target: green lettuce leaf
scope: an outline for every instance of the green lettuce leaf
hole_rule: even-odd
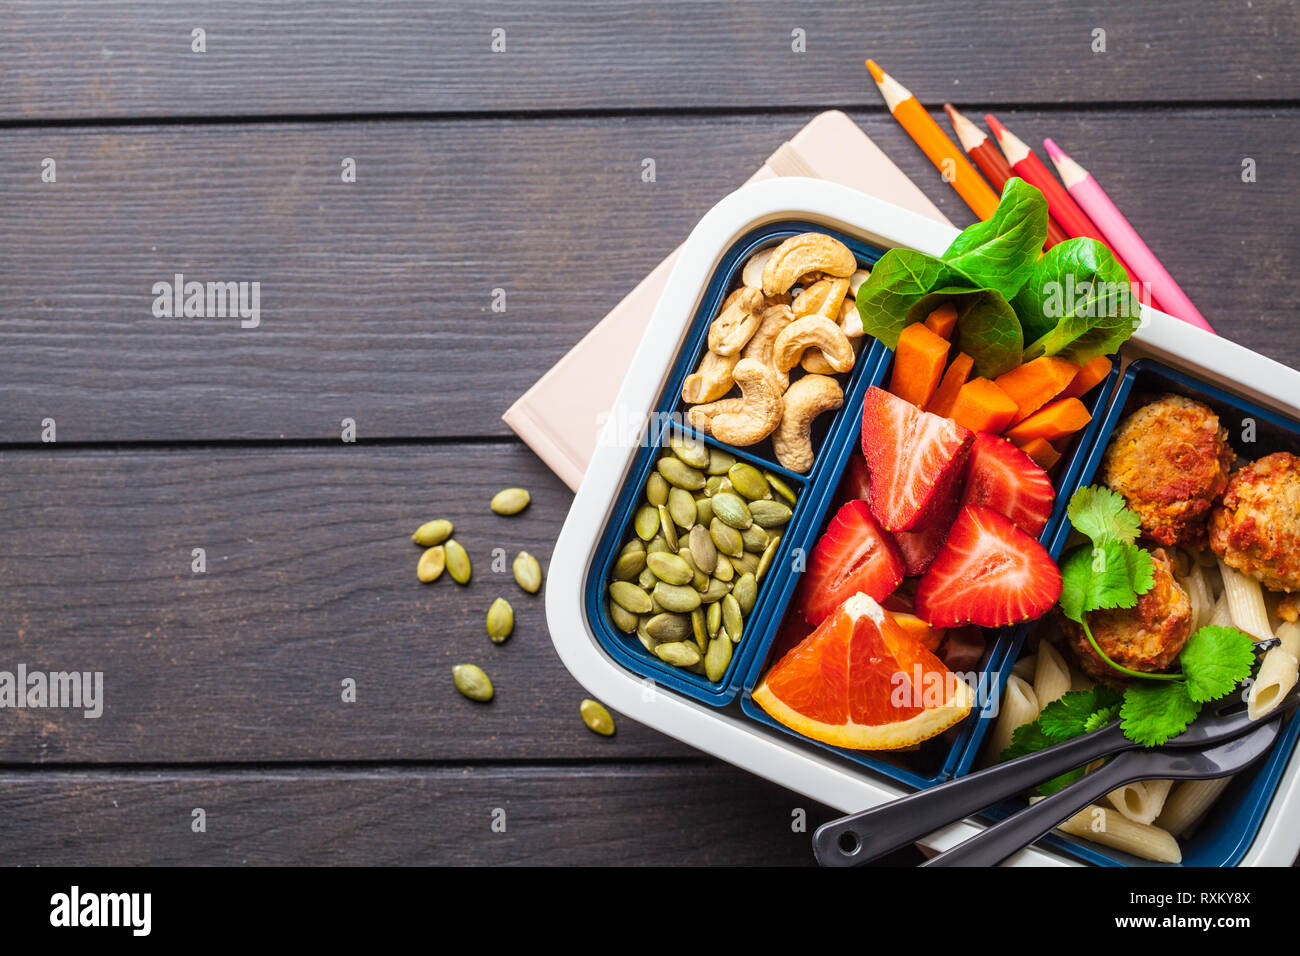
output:
[[[976,223],[961,232],[942,256],[944,261],[967,276],[977,279],[980,287],[994,290],[1007,299],[1012,298],[1030,278],[1047,235],[1048,206],[1041,192],[1018,177],[1013,177],[1005,183],[1000,202],[992,216],[986,221]]]

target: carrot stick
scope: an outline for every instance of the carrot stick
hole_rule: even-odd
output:
[[[895,353],[889,391],[916,406],[923,409],[940,383],[950,343],[932,331],[925,324],[917,322],[907,326],[901,332]]]
[[[985,431],[998,434],[1009,424],[1017,409],[1016,403],[992,381],[985,378],[977,378],[968,382],[960,388],[950,416],[956,422],[973,431]]]
[[[966,382],[973,367],[973,358],[965,353],[959,353],[947,369],[939,386],[925,407],[926,411],[945,417],[949,417],[960,389]]]

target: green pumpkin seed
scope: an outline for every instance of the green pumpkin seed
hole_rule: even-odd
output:
[[[719,601],[721,598],[730,593],[731,585],[711,577],[707,589],[699,594],[700,599],[702,603],[707,604]]]
[[[759,561],[759,556],[749,551],[746,551],[739,555],[732,557],[732,563],[735,570],[741,574],[748,573],[752,574],[756,573]]]
[[[702,606],[692,611],[690,617],[690,621],[693,635],[696,642],[703,648],[707,648],[707,644],[709,637],[706,628],[706,613]]]
[[[446,566],[448,571],[456,582],[463,585],[468,583],[471,577],[472,570],[469,557],[462,545],[454,539],[449,539],[444,546]]]
[[[695,501],[691,493],[683,489],[673,488],[669,493],[667,504],[667,510],[673,521],[684,530],[689,529],[696,524],[697,512]]]
[[[774,535],[760,557],[758,565],[754,575],[757,580],[761,580],[769,568],[774,558],[781,541],[781,535]]]
[[[614,720],[609,712],[603,705],[592,699],[584,699],[580,705],[580,714],[585,725],[592,731],[603,736],[612,736],[615,732]]]
[[[665,607],[664,609],[652,595],[651,598],[651,609],[649,614],[653,616],[661,613],[665,613]]]
[[[797,502],[797,497],[795,493],[786,482],[776,475],[766,470],[763,474],[771,487],[793,507]]]
[[[499,492],[491,499],[490,506],[492,511],[500,515],[514,515],[524,510],[529,505],[531,498],[530,493],[524,488],[508,488]]]
[[[744,545],[739,531],[724,522],[718,517],[714,517],[709,526],[710,535],[718,551],[729,556],[738,556],[744,553]]]
[[[684,547],[679,550],[678,555],[687,565],[691,570],[692,574],[692,578],[689,583],[698,591],[703,591],[707,585],[709,576],[700,570],[695,563],[689,547]]]
[[[716,637],[721,626],[721,603],[719,601],[708,605],[706,616],[706,630],[711,640]]]
[[[424,583],[430,583],[437,580],[443,572],[446,565],[446,555],[444,546],[439,545],[428,548],[421,556],[417,565],[417,578]]]
[[[705,477],[702,472],[687,465],[679,459],[670,456],[661,458],[657,464],[658,471],[671,485],[688,490],[695,490],[705,487]]]
[[[715,494],[721,489],[722,483],[726,478],[721,475],[715,475],[707,478],[704,490],[706,496],[711,498]]]
[[[702,658],[706,656],[709,644],[707,636],[700,640],[693,639],[692,642],[698,649]]]
[[[696,498],[696,520],[697,524],[707,526],[712,520],[714,516],[711,499],[707,497]]]
[[[722,615],[723,626],[734,641],[738,641],[742,633],[743,623],[743,616],[738,602],[734,594],[728,594],[721,599]]]
[[[690,667],[700,662],[701,656],[697,647],[691,643],[681,642],[666,642],[655,647],[654,652],[660,659],[675,666],[682,667]]]
[[[652,553],[666,553],[670,551],[666,540],[662,534],[658,534],[646,544],[646,550],[647,556]]]
[[[689,549],[696,567],[706,575],[713,574],[718,561],[718,554],[717,549],[708,530],[700,523],[691,528],[689,536]]]
[[[620,555],[626,555],[632,553],[639,553],[644,554],[645,550],[645,544],[638,538],[633,538],[626,544],[620,552]]]
[[[524,590],[529,593],[537,593],[541,586],[542,580],[542,573],[539,562],[532,555],[525,551],[521,551],[516,556],[512,564],[512,570],[516,583]]]
[[[497,598],[490,607],[486,619],[488,635],[494,643],[503,643],[513,632],[514,616],[512,606],[505,598]]]
[[[652,608],[651,598],[642,588],[625,581],[615,581],[610,585],[609,592],[612,599],[629,612],[636,614],[645,614],[650,612]]]
[[[645,623],[647,619],[643,618],[637,629],[636,633],[638,640],[646,650],[652,653],[659,642],[645,631]]]
[[[432,547],[443,543],[453,533],[453,523],[444,519],[436,519],[421,525],[412,535],[412,540],[417,544],[423,547]]]
[[[651,473],[646,482],[645,495],[648,503],[657,507],[666,503],[670,487],[665,479],[657,471]]]
[[[463,695],[472,700],[482,702],[486,702],[492,699],[494,691],[492,683],[484,671],[475,665],[469,664],[461,664],[453,666],[453,678],[455,686]]]
[[[653,588],[658,579],[650,569],[647,567],[642,570],[638,576],[637,582],[642,588],[647,589]]]
[[[631,633],[636,630],[640,621],[639,617],[611,600],[608,605],[611,618],[618,629],[625,633]]]
[[[705,669],[706,675],[710,681],[717,682],[723,678],[730,663],[732,655],[732,641],[728,639],[717,639],[710,643],[704,658]]]
[[[755,524],[741,532],[745,550],[757,553],[761,553],[768,543],[769,535],[766,530]]]
[[[776,501],[754,501],[749,508],[754,522],[765,528],[781,527],[788,523],[792,514],[791,509],[783,503]]]
[[[640,507],[636,513],[634,520],[634,527],[638,537],[644,541],[650,541],[658,533],[660,517],[657,506],[647,504]]]
[[[726,452],[716,449],[711,448],[710,453],[709,462],[706,468],[707,475],[719,475],[726,474],[730,468],[736,461],[734,456]]]
[[[665,610],[678,613],[689,613],[701,604],[701,594],[689,586],[675,585],[661,581],[654,586],[653,597]]]
[[[731,593],[737,602],[742,614],[747,615],[753,610],[757,596],[757,583],[755,575],[751,573],[744,573],[736,580]]]
[[[613,573],[616,580],[631,580],[638,575],[647,565],[647,556],[645,551],[622,554],[615,562]]]
[[[684,615],[666,612],[661,612],[649,618],[645,625],[646,632],[658,641],[673,641],[684,640],[692,634],[692,627],[690,618]]]
[[[661,553],[655,553],[647,556],[647,565],[660,580],[672,585],[686,585],[692,582],[694,575],[694,571],[682,558],[675,554]]]
[[[745,462],[737,462],[727,472],[728,477],[736,491],[745,498],[752,501],[766,498],[771,494],[768,482],[757,468]]]
[[[708,466],[710,459],[710,448],[697,438],[676,433],[669,436],[669,445],[676,457],[689,466],[698,469],[704,469]]]
[[[675,552],[679,546],[679,542],[676,527],[673,520],[670,515],[666,506],[659,506],[660,520],[660,530],[662,535],[667,543],[669,550]]]
[[[719,580],[725,582],[730,582],[734,579],[735,575],[734,567],[730,559],[724,555],[719,555],[713,575]]]
[[[716,517],[732,527],[742,531],[750,527],[754,523],[749,508],[741,497],[732,492],[720,492],[712,498],[714,513]]]

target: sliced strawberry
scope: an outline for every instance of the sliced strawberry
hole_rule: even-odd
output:
[[[1027,534],[1036,537],[1041,534],[1052,512],[1054,490],[1048,474],[1027,455],[1004,438],[981,431],[975,438],[967,462],[961,505],[983,505],[1001,513]]]
[[[950,627],[967,624],[995,627],[1037,618],[1054,606],[1063,588],[1060,572],[1042,545],[996,511],[980,505],[963,506],[944,546],[918,584],[915,600],[916,614],[934,627]]]
[[[908,531],[925,524],[932,506],[953,490],[973,436],[969,430],[950,420],[928,413],[874,385],[866,394],[863,413],[862,445],[871,481],[871,511],[882,526],[890,532]]]
[[[856,453],[856,448],[845,470],[841,488],[847,500],[855,499],[868,501],[870,493],[870,478],[865,457]]]
[[[817,626],[848,598],[859,592],[865,593],[875,601],[882,601],[897,587],[903,577],[904,567],[902,558],[893,540],[882,531],[874,519],[866,502],[854,500],[844,504],[832,518],[826,530],[813,549],[803,581],[800,602],[802,614],[809,623]]]
[[[949,669],[955,671],[976,671],[987,647],[983,630],[976,626],[970,625],[959,628],[952,628],[943,632],[944,638],[937,654]]]
[[[904,558],[906,576],[915,577],[923,574],[928,568],[944,543],[959,510],[957,498],[951,494],[947,494],[931,508],[925,526],[912,531],[896,532],[892,535]]]

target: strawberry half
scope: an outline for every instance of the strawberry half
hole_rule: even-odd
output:
[[[903,579],[904,563],[895,543],[876,523],[866,502],[853,499],[840,507],[812,551],[801,588],[801,612],[808,623],[818,625],[847,599],[860,591],[877,602],[883,601]]]
[[[916,614],[934,627],[952,627],[969,623],[993,628],[1040,617],[1056,603],[1062,591],[1062,579],[1058,568],[1042,545],[998,512],[984,506],[972,505],[963,507],[944,546],[918,584],[915,599]]]
[[[915,577],[924,574],[942,547],[959,510],[958,502],[955,495],[945,494],[942,500],[936,502],[931,508],[925,525],[912,531],[896,532],[892,535],[899,548],[904,560],[906,577]]]
[[[987,432],[979,432],[975,438],[967,462],[962,505],[983,505],[1003,514],[1022,530],[1034,537],[1040,536],[1051,515],[1055,493],[1050,478],[1029,456],[1005,439]]]
[[[969,430],[948,419],[928,413],[874,385],[868,390],[864,403],[862,434],[862,445],[871,481],[871,511],[883,527],[890,532],[907,531],[926,524],[931,506],[953,491],[953,483],[958,478],[973,436]]]

